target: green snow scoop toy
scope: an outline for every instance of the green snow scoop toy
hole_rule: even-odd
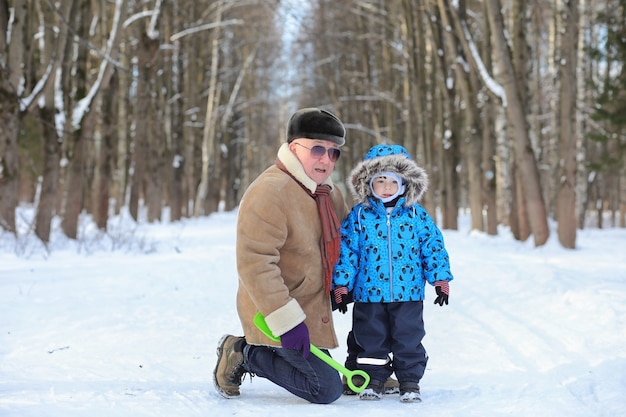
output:
[[[367,373],[361,370],[357,370],[353,371],[348,369],[336,361],[331,357],[312,344],[310,344],[310,352],[312,353],[320,359],[346,377],[347,383],[350,389],[356,393],[363,391],[369,383],[370,377]],[[263,315],[259,311],[255,316],[253,320],[256,326],[269,338],[274,341],[279,342],[281,337],[274,336],[267,324]],[[365,381],[359,386],[355,385],[352,380],[356,376],[361,376]]]

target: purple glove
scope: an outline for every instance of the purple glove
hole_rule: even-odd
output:
[[[308,358],[310,351],[310,340],[308,328],[304,322],[302,322],[292,329],[284,333],[280,338],[282,347],[288,349],[294,349],[300,351],[304,358]]]

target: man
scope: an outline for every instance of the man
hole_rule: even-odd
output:
[[[333,402],[342,395],[342,385],[338,372],[309,352],[310,342],[325,351],[338,346],[331,313],[330,292],[333,268],[339,254],[340,223],[348,212],[342,193],[332,182],[330,177],[345,141],[345,129],[341,121],[328,111],[316,108],[305,108],[294,113],[288,122],[287,141],[278,151],[276,163],[263,172],[247,189],[239,207],[236,251],[239,282],[237,309],[245,337],[225,335],[218,345],[218,359],[214,374],[214,383],[217,391],[227,399],[239,396],[242,377],[246,372],[265,378],[310,402],[324,404]],[[272,333],[281,338],[280,342],[273,342],[256,328],[252,319],[259,310],[263,314]]]

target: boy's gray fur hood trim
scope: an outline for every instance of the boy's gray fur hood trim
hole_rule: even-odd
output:
[[[381,156],[370,159],[366,159],[361,162],[351,171],[347,185],[352,194],[358,202],[369,206],[368,198],[373,196],[369,181],[375,175],[382,172],[389,171],[397,173],[403,180],[406,188],[404,196],[405,200],[404,205],[409,206],[419,202],[426,191],[428,186],[428,177],[426,171],[420,167],[412,160],[401,154],[395,154],[393,155]]]

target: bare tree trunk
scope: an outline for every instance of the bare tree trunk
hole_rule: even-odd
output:
[[[35,219],[35,233],[45,244],[50,240],[51,222],[57,207],[57,194],[60,172],[59,166],[61,151],[60,137],[56,129],[55,112],[55,88],[54,83],[48,82],[43,93],[43,105],[39,107],[39,116],[41,120],[41,133],[43,145],[42,168],[42,180],[41,191]],[[68,44],[68,28],[66,24],[56,25],[56,15],[50,7],[42,7],[43,18],[46,23],[44,27],[44,46],[42,62],[55,63],[55,69],[63,59]],[[75,2],[70,0],[62,3],[60,11],[65,21],[71,20]],[[59,27],[59,33],[55,43],[54,26]]]
[[[520,183],[521,177],[517,168],[517,163],[513,163],[512,184],[512,200],[510,216],[510,222],[512,233],[517,240],[526,241],[531,234],[531,230],[528,218],[528,214],[526,204],[524,204],[524,192],[523,187]]]
[[[423,26],[418,11],[413,8],[409,0],[402,0],[404,21],[404,31],[403,35],[408,45],[408,51],[406,63],[407,73],[404,83],[405,108],[407,113],[406,119],[405,134],[404,142],[409,153],[414,156],[419,165],[425,167],[425,156],[421,151],[423,139],[420,129],[423,125],[424,107],[423,98],[425,95],[419,94],[420,88],[426,84],[425,79],[426,75],[425,71],[419,71],[420,67],[420,61],[425,60],[424,36],[419,36],[423,31]]]
[[[488,235],[497,235],[498,231],[497,176],[496,154],[497,156],[496,141],[497,136],[495,127],[496,125],[495,104],[493,98],[487,97],[482,113],[482,159],[481,161],[483,174],[482,181],[483,200],[486,213],[486,231]],[[483,30],[485,34],[485,39],[483,59],[486,69],[492,72],[491,41],[491,29],[486,20],[483,26]]]
[[[598,34],[592,31],[580,30],[592,26],[594,0],[582,0],[580,4],[578,59],[577,88],[578,102],[582,107],[576,109],[577,114],[576,119],[578,142],[577,146],[579,154],[577,160],[576,198],[577,228],[585,228],[585,219],[587,207],[589,190],[589,168],[587,164],[589,140],[588,136],[585,132],[589,131],[590,124],[586,116],[586,109],[592,108],[595,98],[593,89],[586,88],[588,80],[597,77],[597,62],[586,58],[587,51],[596,46],[598,41]]]
[[[495,118],[493,111],[493,103],[489,101],[483,110],[483,118],[482,159],[483,174],[482,176],[483,186],[482,184],[484,206],[486,213],[486,231],[488,235],[497,235],[498,231],[497,188],[496,159],[496,134],[494,130]]]
[[[407,81],[408,99],[405,109],[407,113],[407,120],[405,128],[405,143],[409,144],[413,140],[415,144],[408,149],[419,165],[425,169],[431,183],[435,183],[438,177],[433,169],[434,164],[433,157],[434,135],[431,134],[436,121],[429,117],[427,111],[434,100],[428,98],[430,94],[423,94],[429,90],[434,91],[437,87],[437,83],[429,83],[427,78],[429,74],[423,69],[428,61],[432,59],[431,66],[436,66],[436,62],[432,57],[432,52],[430,58],[427,54],[434,49],[434,35],[428,36],[422,36],[428,31],[433,33],[433,28],[424,23],[429,20],[427,15],[423,17],[422,11],[415,8],[410,0],[403,0],[402,5],[406,23],[406,34],[407,42],[410,48],[407,60],[408,74]],[[421,203],[436,222],[438,216],[435,198],[435,188],[430,186]],[[426,46],[429,39],[430,45]]]
[[[182,191],[182,181],[184,172],[183,147],[183,104],[185,100],[183,89],[183,78],[185,74],[185,64],[180,41],[175,40],[171,49],[159,55],[159,67],[164,70],[156,76],[162,85],[157,90],[160,91],[157,112],[162,115],[159,122],[162,127],[162,149],[160,174],[162,178],[161,206],[169,207],[169,221],[180,220],[182,209],[181,203]],[[181,12],[186,5],[172,2],[165,5],[160,32],[163,39],[171,39],[172,34],[183,29]]]
[[[181,98],[179,103],[174,103],[171,117],[172,121],[171,140],[172,175],[170,183],[169,199],[170,207],[170,221],[176,221],[182,218],[185,203],[183,190],[185,175],[185,170],[188,165],[184,157],[185,153],[184,133],[183,124],[184,126],[183,103]],[[186,72],[184,59],[179,46],[176,49],[172,60],[173,64],[176,68],[177,75],[172,84],[173,92],[173,96],[182,96],[184,92],[184,79]]]
[[[183,74],[183,95],[186,99],[185,104],[185,123],[181,126],[183,130],[184,153],[183,154],[185,167],[182,192],[183,214],[188,217],[192,216],[195,211],[195,195],[199,182],[199,173],[201,169],[201,149],[199,135],[199,122],[201,109],[198,83],[201,78],[202,68],[200,64],[207,53],[206,48],[201,48],[203,41],[201,37],[191,36],[181,43],[184,56],[188,57]],[[191,15],[198,13],[197,8],[201,7],[196,1],[191,1],[186,8]]]
[[[67,158],[69,162],[66,173],[66,187],[63,205],[61,228],[66,236],[72,239],[76,239],[78,235],[78,220],[83,204],[84,173],[83,166],[85,156],[84,141],[82,137],[84,118],[76,126],[70,118],[70,128],[66,128],[64,141],[67,148]],[[74,88],[75,94],[71,97],[77,100],[87,95],[87,60],[88,50],[85,44],[78,46],[75,61],[72,68],[65,67],[62,77],[65,91],[70,91]],[[76,28],[76,36],[85,39],[88,32],[89,20],[91,13],[90,2],[86,0],[80,0],[77,9],[75,20],[69,22]]]
[[[209,93],[207,99],[202,145],[202,172],[196,196],[195,209],[194,215],[198,216],[210,213],[206,205],[209,192],[209,182],[215,179],[211,172],[219,171],[215,166],[219,163],[220,157],[215,148],[215,135],[216,113],[219,101],[219,89],[217,72],[219,60],[219,39],[221,31],[218,29],[213,30],[212,37],[211,76],[209,86]],[[219,23],[222,19],[222,6],[218,5],[215,21]],[[214,168],[211,170],[210,162],[214,163]],[[213,181],[214,186],[219,185]]]
[[[448,59],[449,64],[454,68],[457,89],[464,103],[464,129],[460,139],[464,164],[467,170],[468,196],[471,220],[471,230],[484,231],[483,208],[482,172],[481,165],[481,152],[482,126],[480,122],[478,103],[478,81],[474,72],[466,73],[465,69],[457,61],[457,55],[463,55],[463,50],[470,50],[467,46],[463,48],[457,45],[450,31],[445,31],[446,49],[451,55]],[[446,8],[441,0],[439,4],[443,27],[451,27],[462,28],[458,20],[466,21],[466,12],[464,7],[460,7],[458,13],[451,13],[454,24],[450,21]],[[457,35],[461,42],[467,42],[462,32],[457,31]],[[458,5],[463,6],[463,2]],[[463,61],[467,61],[465,56]]]
[[[577,223],[576,218],[576,203],[577,139],[578,133],[575,128],[576,104],[576,81],[578,33],[578,0],[570,0],[566,2],[558,2],[557,16],[559,29],[560,43],[558,51],[560,55],[554,62],[559,62],[557,78],[559,84],[558,129],[559,135],[560,171],[557,195],[556,216],[558,222],[557,231],[560,243],[566,248],[575,248]]]
[[[549,236],[549,232],[546,209],[541,190],[539,174],[531,143],[529,139],[524,110],[511,60],[511,54],[506,41],[499,0],[487,0],[489,21],[493,31],[492,36],[494,48],[497,54],[499,63],[502,68],[503,87],[506,93],[507,105],[508,126],[514,138],[515,148],[515,156],[520,174],[521,184],[528,213],[529,221],[534,238],[535,246],[540,246],[546,243]]]
[[[439,187],[441,194],[442,228],[456,230],[458,226],[458,179],[455,171],[459,161],[459,127],[462,123],[456,115],[453,99],[453,91],[442,87],[442,119],[441,136],[438,143],[438,152],[440,156],[439,168],[440,170],[440,178]]]
[[[157,93],[151,90],[155,87],[152,83],[156,74],[156,55],[158,48],[158,41],[149,37],[145,30],[141,30],[140,41],[137,46],[137,66],[139,70],[139,76],[137,80],[137,91],[135,105],[135,113],[136,125],[132,159],[133,163],[130,199],[130,213],[135,221],[139,220],[139,204],[141,197],[145,199],[144,203],[148,204],[150,190],[148,184],[151,176],[158,174],[149,172],[151,153],[151,149],[153,129],[152,125],[158,123],[153,113],[152,95]]]
[[[118,214],[123,206],[127,205],[127,193],[130,187],[129,182],[130,157],[128,128],[130,115],[129,113],[130,109],[128,95],[130,79],[130,75],[128,70],[130,61],[127,49],[128,40],[124,40],[120,45],[120,60],[121,70],[117,72],[116,94],[117,100],[116,133],[117,141],[117,145],[115,153],[115,170],[113,175],[112,194],[115,199],[115,213]]]
[[[623,228],[626,227],[626,182],[624,173],[623,171],[620,180],[620,188],[619,193],[620,197],[619,208],[619,227]]]
[[[65,235],[72,239],[78,238],[78,220],[83,204],[84,178],[84,173],[83,164],[85,156],[84,141],[82,137],[82,130],[75,130],[67,139],[72,145],[70,161],[67,172],[67,185],[62,222],[61,227]]]
[[[2,127],[0,131],[0,227],[12,233],[16,233],[15,211],[17,206],[18,199],[19,179],[19,162],[17,142],[17,138],[19,133],[20,121],[19,108],[13,88],[6,78],[0,73],[0,120]]]
[[[117,85],[117,71],[113,71],[108,87],[99,93],[94,101],[95,126],[93,130],[95,137],[92,146],[94,154],[93,159],[93,174],[90,205],[96,226],[102,230],[106,230],[109,217],[109,206],[114,161],[114,157],[116,150],[115,142],[116,124],[115,118]],[[103,44],[111,27],[110,18],[106,10],[106,1],[94,2],[94,15],[99,16],[102,22],[96,35],[99,44]]]
[[[438,34],[439,48],[442,52],[438,54],[443,76],[437,77],[439,89],[442,93],[443,126],[441,127],[440,150],[441,156],[440,160],[442,225],[443,229],[457,229],[458,207],[458,182],[456,174],[456,170],[459,160],[459,145],[463,123],[455,108],[455,87],[449,84],[449,80],[455,80],[454,85],[459,82],[456,64],[457,48],[451,37],[450,30],[450,22],[446,6],[439,0],[439,16],[443,24],[444,29]]]
[[[115,112],[117,84],[117,76],[114,74],[109,88],[102,92],[100,96],[102,103],[100,115],[101,119],[100,133],[101,135],[95,170],[94,184],[93,189],[93,213],[94,221],[101,230],[106,230],[109,217],[109,205],[111,184],[114,161],[114,157],[116,149],[115,131],[117,124],[115,118]]]
[[[146,179],[146,192],[145,196],[147,211],[147,219],[150,223],[161,220],[163,204],[164,180],[164,158],[166,150],[163,128],[163,113],[159,107],[160,87],[158,72],[160,58],[158,52],[161,39],[156,39],[152,45],[155,49],[151,58],[150,71],[152,74],[149,79],[151,83],[149,88],[151,92],[149,100],[149,114],[148,119],[149,123],[147,132],[148,148],[148,153]]]
[[[171,170],[165,167],[168,150],[167,138],[171,130],[171,121],[169,113],[170,106],[166,106],[166,94],[171,91],[170,82],[172,75],[171,54],[159,52],[166,36],[171,33],[171,24],[167,23],[171,20],[172,9],[168,7],[174,4],[157,1],[154,6],[160,10],[155,10],[159,18],[152,17],[150,27],[152,43],[149,53],[150,57],[149,65],[150,81],[150,120],[148,140],[149,144],[149,151],[146,194],[147,218],[148,222],[160,221],[163,213],[163,207],[166,202],[168,182],[167,178],[171,178]]]
[[[135,221],[139,221],[139,202],[143,193],[144,183],[143,177],[145,173],[146,155],[146,137],[141,125],[143,123],[141,117],[145,112],[140,105],[141,101],[139,94],[139,86],[137,89],[138,96],[135,105],[135,110],[136,130],[133,141],[132,151],[130,157],[131,162],[130,167],[132,174],[129,181],[130,189],[128,202],[129,212],[131,216]]]
[[[49,242],[51,227],[51,222],[55,212],[58,180],[59,179],[60,143],[56,129],[54,127],[54,103],[50,104],[47,100],[54,100],[53,96],[47,94],[45,106],[40,107],[39,114],[42,121],[41,126],[42,131],[43,155],[42,183],[40,196],[35,219],[35,234],[45,243]]]
[[[100,91],[108,87],[113,71],[106,56],[100,61],[97,74],[97,79],[88,87],[89,72],[90,68],[87,63],[89,52],[87,43],[83,42],[79,44],[75,62],[73,68],[64,67],[62,84],[66,91],[73,91],[72,98],[76,100],[75,106],[71,108],[69,125],[66,129],[70,149],[68,153],[69,165],[63,217],[61,224],[62,229],[66,236],[76,239],[78,234],[78,219],[83,206],[85,194],[85,182],[88,147],[83,136],[86,126],[95,124],[94,117],[90,111]],[[80,38],[87,39],[86,35],[90,33],[91,18],[93,14],[91,6],[94,5],[88,0],[81,0],[76,20],[73,27],[79,28],[75,32]],[[111,25],[104,55],[113,56],[117,46],[116,38],[119,33],[119,26]],[[114,18],[110,21],[119,23],[123,18],[126,8],[125,1],[115,3]]]
[[[451,148],[441,150],[443,163],[441,167],[443,171],[443,179],[444,183],[442,189],[442,228],[453,230],[458,230],[458,210],[459,206],[458,189],[458,179],[456,173],[456,168],[459,159],[458,150],[458,145],[455,137],[450,137],[448,141]]]
[[[234,157],[237,150],[236,141],[237,135],[235,129],[229,129],[234,117],[234,107],[241,92],[243,83],[253,62],[257,52],[257,46],[250,48],[246,46],[240,54],[243,61],[230,94],[229,100],[225,107],[224,113],[220,125],[224,136],[223,138],[224,146],[227,150],[222,157],[221,174],[222,172],[222,187],[224,195],[224,210],[228,211],[234,209],[237,203],[236,198],[236,182],[237,174],[235,170],[237,164]]]
[[[135,173],[137,177],[133,182],[135,188],[131,195],[134,204],[138,204],[139,191],[136,186],[141,185],[145,205],[147,209],[147,222],[153,222],[161,219],[163,198],[163,160],[165,151],[163,129],[163,121],[159,111],[160,84],[159,80],[159,70],[160,58],[159,49],[161,42],[161,37],[152,32],[152,22],[141,33],[138,49],[138,65],[139,75],[137,81],[137,125],[135,142],[136,146],[135,165]],[[138,213],[136,207],[133,212],[135,217]],[[160,9],[154,13],[161,13]],[[145,162],[140,160],[145,158]]]
[[[1,53],[0,70],[0,210],[0,228],[16,234],[15,210],[18,204],[19,182],[19,171],[18,138],[21,122],[19,103],[19,88],[27,69],[24,64],[29,41],[26,34],[28,23],[28,2],[17,2],[14,6],[14,19],[9,20],[9,8],[6,1],[0,1],[0,49]],[[10,45],[6,35],[11,32]]]
[[[510,17],[511,49],[511,61],[515,77],[520,106],[525,116],[525,124],[529,142],[532,149],[539,149],[539,133],[534,129],[536,125],[528,90],[529,76],[528,66],[529,62],[528,52],[529,48],[526,38],[527,20],[527,0],[516,0],[511,3]],[[531,227],[528,216],[528,209],[523,186],[524,180],[517,160],[514,161],[515,173],[514,191],[516,195],[516,203],[515,210],[511,212],[519,216],[516,223],[518,227],[517,234],[518,239],[524,241],[528,239],[532,233]],[[514,136],[514,132],[510,132],[514,146],[513,156],[516,154],[515,145],[517,141]],[[539,182],[541,189],[541,176]]]

